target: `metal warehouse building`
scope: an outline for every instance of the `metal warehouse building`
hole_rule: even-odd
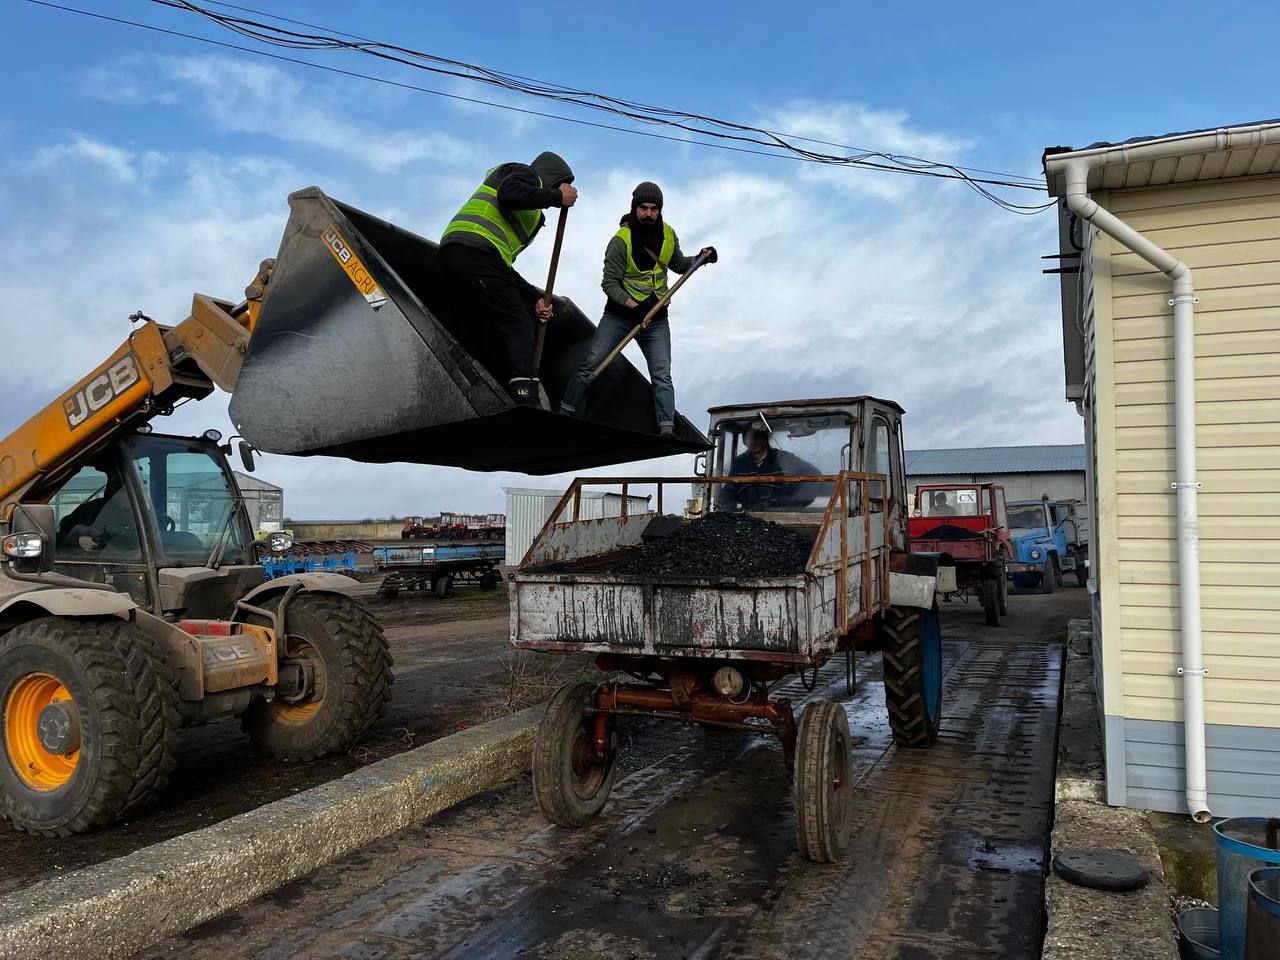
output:
[[[905,457],[906,484],[912,493],[919,484],[942,483],[990,482],[1003,485],[1007,501],[1032,500],[1047,495],[1053,500],[1071,499],[1086,500],[1085,448],[1083,444],[1067,444],[938,449],[907,451]]]

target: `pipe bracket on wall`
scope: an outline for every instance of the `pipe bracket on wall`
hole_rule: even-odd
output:
[[[1188,675],[1193,676],[1205,677],[1209,675],[1209,670],[1206,668],[1192,669],[1181,667],[1179,667],[1176,672],[1180,676]]]
[[[1174,490],[1181,489],[1198,489],[1202,488],[1202,483],[1198,481],[1174,481],[1170,483],[1170,488]]]

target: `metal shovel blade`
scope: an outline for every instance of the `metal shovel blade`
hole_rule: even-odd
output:
[[[709,442],[687,419],[677,413],[674,437],[658,436],[650,383],[623,357],[600,376],[592,388],[592,419],[583,420],[516,405],[475,356],[493,334],[458,308],[437,262],[438,244],[337,201],[312,186],[289,196],[291,214],[230,406],[231,419],[242,435],[260,450],[280,454],[337,456],[364,462],[409,462],[455,466],[475,470],[549,474],[704,450]],[[548,324],[540,375],[553,410],[588,349],[595,327],[571,301],[557,297],[555,318]]]

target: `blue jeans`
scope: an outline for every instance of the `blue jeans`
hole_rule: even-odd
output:
[[[674,389],[671,374],[671,342],[668,319],[654,319],[649,327],[640,331],[635,338],[646,360],[653,389],[656,420],[660,426],[674,424]],[[622,340],[635,324],[605,311],[596,330],[588,353],[566,388],[560,408],[568,413],[581,414],[589,379],[591,373]]]

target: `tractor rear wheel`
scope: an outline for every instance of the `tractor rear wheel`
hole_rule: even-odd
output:
[[[263,752],[286,761],[306,761],[345,751],[368,734],[391,701],[392,660],[383,630],[362,604],[341,595],[304,592],[294,596],[286,610],[287,660],[301,660],[306,673],[314,678],[311,691],[298,702],[256,700],[245,713],[241,725]],[[273,610],[282,598],[277,596],[260,605]]]
[[[49,616],[20,625],[0,639],[0,813],[21,830],[48,837],[64,837],[101,827],[139,811],[164,789],[177,760],[178,693],[171,670],[153,640],[135,625],[119,620],[77,620]]]
[[[852,744],[845,712],[839,703],[829,700],[810,702],[805,708],[797,729],[795,765],[793,776],[793,801],[797,847],[802,855],[813,862],[825,863],[837,861],[848,846],[851,831],[853,790],[851,754]]]
[[[571,682],[561,687],[551,698],[535,735],[531,763],[534,794],[540,809],[548,821],[564,827],[581,827],[599,814],[610,794],[616,773],[617,735],[611,732],[605,754],[601,756],[594,748],[594,714],[586,712],[593,704],[596,685],[589,682]]]
[[[941,637],[936,601],[930,610],[908,607],[892,607],[885,611],[880,626],[880,644],[883,650],[884,683],[889,721],[895,742],[902,746],[929,747],[935,742],[939,730],[942,686]]]
[[[985,621],[988,626],[998,626],[1000,622],[999,601],[999,589],[996,579],[983,579],[980,584],[980,592]]]

